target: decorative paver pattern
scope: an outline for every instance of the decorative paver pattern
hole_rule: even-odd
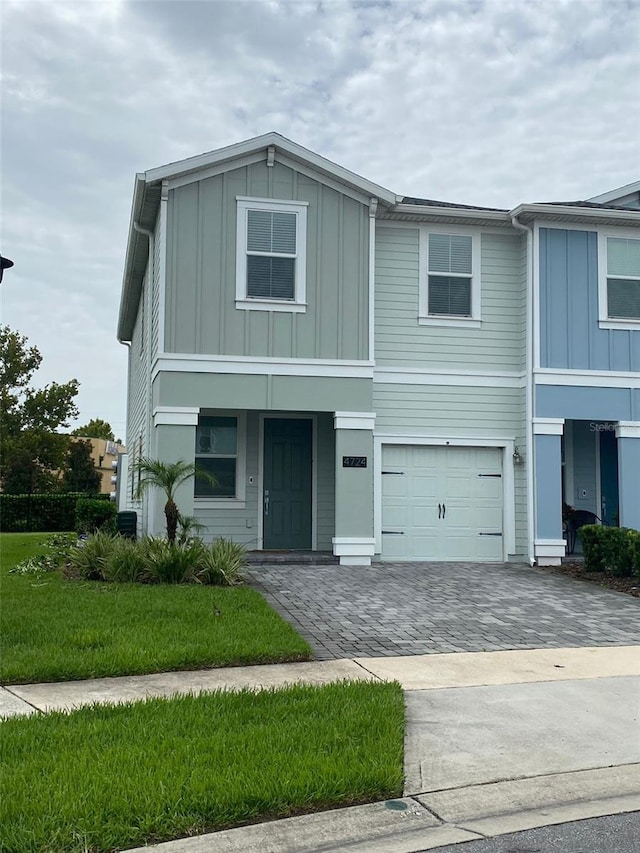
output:
[[[342,567],[338,565],[265,565],[253,567],[246,573],[248,581],[263,593],[271,605],[309,641],[318,660],[347,657],[412,655],[435,653],[640,644],[640,599],[521,564],[432,563],[377,563],[370,567]]]

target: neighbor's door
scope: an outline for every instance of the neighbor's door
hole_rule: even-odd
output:
[[[264,422],[264,477],[263,500],[263,548],[268,550],[279,549],[310,550],[312,545],[312,423],[311,419],[266,418]]]
[[[618,465],[617,439],[613,430],[603,430],[599,432],[600,450],[601,510],[600,514],[603,524],[616,527],[619,523]]]

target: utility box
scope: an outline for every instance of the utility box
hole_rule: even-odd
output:
[[[137,511],[119,511],[116,516],[116,524],[118,533],[123,537],[135,540],[137,537]]]

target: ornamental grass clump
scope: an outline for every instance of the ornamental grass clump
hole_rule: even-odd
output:
[[[72,574],[80,577],[85,580],[105,580],[105,566],[119,547],[120,539],[117,535],[101,531],[99,531],[93,535],[78,541],[77,546],[71,549],[67,558],[67,562]]]
[[[116,537],[113,549],[104,557],[102,572],[104,580],[112,582],[125,583],[144,582],[148,580],[149,569],[145,553],[138,543],[130,539],[122,537]]]
[[[241,570],[247,566],[246,551],[242,545],[231,540],[220,538],[212,543],[209,547],[204,549],[202,555],[202,566],[197,576],[201,582],[207,584],[231,586],[241,580]]]
[[[146,579],[150,582],[176,584],[193,582],[202,563],[202,559],[205,549],[200,540],[192,540],[184,544],[159,538],[147,537],[140,544],[146,568]]]

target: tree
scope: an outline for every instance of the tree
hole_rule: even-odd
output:
[[[111,441],[115,441],[114,434],[111,425],[106,421],[99,418],[92,419],[84,426],[78,427],[71,432],[71,435],[92,438],[99,438]]]
[[[180,485],[196,475],[206,479],[215,485],[215,478],[198,468],[195,464],[180,460],[170,463],[166,463],[148,458],[142,456],[134,466],[140,477],[136,493],[136,499],[140,499],[145,492],[151,487],[159,488],[164,493],[166,500],[164,510],[168,540],[174,543],[180,515],[175,499],[176,492]]]
[[[62,482],[62,489],[66,492],[80,492],[88,494],[97,494],[100,490],[102,478],[100,472],[96,469],[91,455],[92,449],[91,442],[79,440],[70,442],[67,454],[66,464]]]
[[[53,490],[59,482],[55,472],[62,468],[70,437],[57,431],[79,415],[74,399],[79,391],[79,383],[75,378],[64,384],[53,382],[41,389],[32,388],[31,383],[33,375],[42,362],[42,356],[35,346],[28,347],[28,338],[6,326],[0,326],[0,479],[3,490],[8,493],[40,492]]]

